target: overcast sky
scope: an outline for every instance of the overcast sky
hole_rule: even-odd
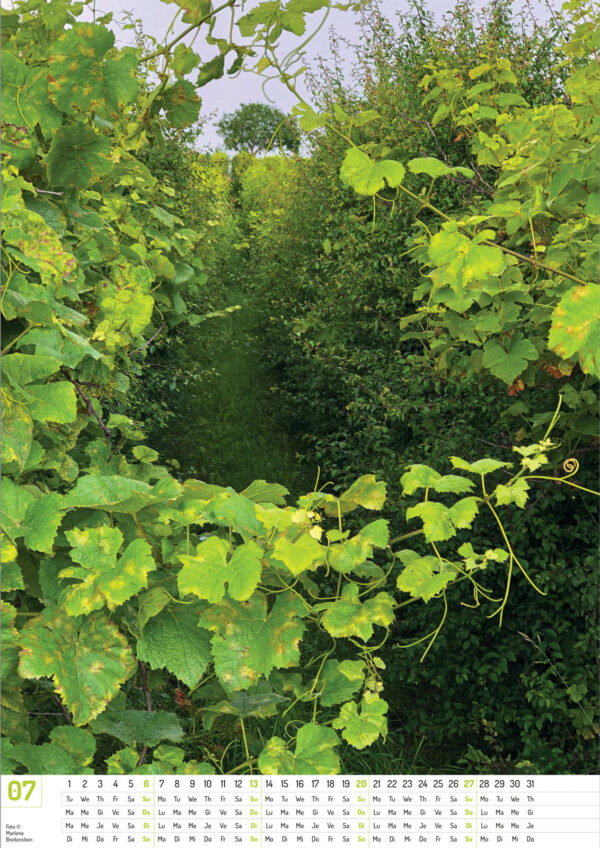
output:
[[[142,21],[142,29],[147,33],[162,41],[177,9],[175,2],[167,3],[160,0],[96,0],[96,15],[113,11],[114,17],[111,26],[116,32],[120,44],[132,43],[132,31],[121,31],[119,27],[123,11],[127,10]],[[234,79],[225,75],[222,79],[210,83],[199,91],[203,99],[202,114],[232,112],[243,102],[267,102],[262,90],[262,80],[254,73],[244,72]],[[360,37],[356,13],[334,9],[330,13],[326,23],[306,49],[306,59],[308,64],[318,56],[326,57],[329,53],[329,34],[331,27],[346,38],[355,43]],[[288,112],[296,101],[283,85],[276,81],[269,84],[267,91],[269,96],[280,109]],[[380,0],[380,6],[386,17],[393,20],[398,11],[406,12],[408,8],[407,0]],[[455,0],[426,0],[428,8],[440,17],[455,6]],[[213,125],[206,125],[198,147],[221,145]],[[285,33],[280,40],[278,55],[283,56],[287,51],[301,42],[301,38]],[[323,16],[323,11],[307,15],[307,34],[315,29]],[[203,49],[199,38],[194,45],[204,61],[215,55],[215,47]],[[177,21],[170,39],[174,37],[187,26]],[[256,0],[246,0],[245,8],[249,9],[256,5]],[[533,0],[541,15],[545,12],[537,0]],[[8,8],[13,4],[9,0],[2,0],[1,5]],[[474,0],[476,8],[484,5],[483,0]],[[515,6],[520,6],[527,0],[515,0]],[[306,90],[300,81],[298,88],[303,94]],[[226,36],[227,32],[215,31],[216,35]]]

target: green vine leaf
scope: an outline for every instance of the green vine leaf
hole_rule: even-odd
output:
[[[143,539],[137,539],[130,543],[118,559],[117,554],[123,544],[123,535],[119,529],[106,526],[95,528],[75,528],[65,534],[72,547],[70,558],[82,566],[63,569],[59,574],[59,578],[74,578],[82,582],[67,587],[62,594],[61,601],[64,608],[69,614],[75,616],[98,609],[105,605],[112,611],[146,586],[148,573],[156,568],[150,547]]]
[[[453,467],[479,475],[484,475],[504,467],[508,467],[509,463],[488,458],[481,459],[471,463],[457,456],[451,456],[450,460]]]
[[[119,118],[124,107],[132,102],[137,95],[138,85],[134,72],[137,62],[134,51],[122,51],[120,57],[105,57],[114,44],[114,34],[101,24],[75,23],[54,41],[48,59],[49,95],[58,110],[65,113],[84,116],[93,111],[101,113],[106,117]]]
[[[47,553],[52,553],[55,538],[64,514],[63,496],[54,491],[32,502],[27,509],[24,520],[23,528],[25,545],[32,550]]]
[[[339,773],[340,762],[335,750],[339,743],[339,739],[335,731],[330,728],[311,724],[304,724],[297,732],[294,754],[288,749],[284,740],[278,737],[272,737],[259,756],[258,765],[260,772],[266,775],[335,774]]]
[[[519,478],[509,485],[498,484],[494,492],[497,505],[507,505],[512,503],[516,504],[519,508],[524,508],[528,498],[529,486],[528,482],[524,478]]]
[[[449,539],[456,534],[456,530],[469,528],[478,512],[479,505],[476,497],[468,497],[460,500],[451,507],[447,507],[441,503],[430,501],[420,503],[406,511],[407,520],[416,517],[422,519],[425,538],[428,542],[435,542]]]
[[[110,171],[111,166],[107,156],[110,150],[110,141],[107,137],[97,134],[92,127],[81,124],[60,127],[55,133],[46,160],[49,181],[54,188],[84,189]]]
[[[21,651],[18,670],[22,678],[29,679],[48,677],[53,678],[56,690],[65,706],[72,712],[74,725],[85,725],[103,711],[108,703],[119,691],[121,686],[134,672],[136,664],[125,639],[108,619],[101,614],[95,614],[82,620],[65,614],[60,608],[47,608],[34,618],[27,622],[20,634]]]
[[[317,569],[318,565],[325,563],[326,557],[326,550],[313,538],[308,533],[303,533],[295,542],[284,536],[278,538],[273,546],[272,559],[283,563],[295,577],[305,571]]]
[[[387,546],[389,539],[388,521],[380,519],[367,525],[353,538],[330,547],[328,554],[329,565],[335,570],[343,574],[354,571],[372,557],[374,547],[383,549]]]
[[[229,602],[211,606],[200,618],[200,626],[215,632],[211,642],[216,675],[227,692],[246,689],[257,683],[261,676],[267,677],[274,668],[291,668],[299,663],[299,646],[306,627],[301,619],[309,612],[299,597],[289,591],[278,595],[271,611],[267,616],[266,597],[258,592],[246,603]]]
[[[405,169],[401,163],[391,160],[374,161],[364,152],[352,146],[347,152],[340,170],[340,177],[343,184],[348,187],[352,187],[358,194],[371,196],[381,191],[387,183],[389,187],[394,188],[400,185],[404,179]]]
[[[3,532],[1,537],[1,591],[6,592],[18,589],[24,589],[25,587],[21,570],[17,562],[17,548]]]
[[[165,668],[190,688],[195,686],[208,667],[212,659],[210,644],[210,634],[199,626],[199,610],[189,606],[173,605],[150,618],[145,625],[137,642],[137,656],[139,660],[148,662],[152,669]]]
[[[474,171],[470,168],[457,166],[453,167],[447,165],[441,161],[431,157],[418,157],[408,161],[407,166],[410,171],[415,174],[425,174],[430,177],[433,178],[450,174],[460,174],[471,180],[475,175]]]
[[[456,475],[442,475],[428,466],[422,465],[411,465],[409,471],[404,474],[401,478],[401,484],[406,495],[410,495],[421,488],[431,488],[440,493],[463,493],[473,489],[474,485],[472,481]]]
[[[26,743],[18,743],[11,746],[8,753],[10,758],[26,768],[29,774],[94,774],[93,769],[88,767],[91,762],[96,750],[96,742],[92,733],[82,728],[67,726],[57,726],[49,734],[51,741],[37,745]]]
[[[334,719],[331,726],[337,729],[342,729],[342,737],[354,747],[358,749],[364,748],[372,744],[381,736],[385,739],[387,735],[387,720],[385,716],[388,710],[388,704],[376,694],[366,691],[360,704],[360,711],[355,702],[345,703],[342,707],[338,718]]]
[[[346,671],[350,672],[350,677],[343,673],[337,660],[327,660],[319,677],[317,688],[323,688],[320,697],[321,706],[330,706],[348,701],[362,686],[364,682],[364,663],[357,662],[362,668],[358,674],[356,668],[349,670],[346,665]]]
[[[165,740],[175,742],[180,741],[183,736],[183,729],[176,715],[165,711],[127,710],[114,710],[110,708],[93,721],[91,727],[95,733],[106,733],[129,745],[141,744],[153,747]]]
[[[511,386],[519,375],[526,369],[528,361],[534,361],[538,359],[539,353],[530,341],[524,337],[522,333],[515,333],[504,345],[494,338],[484,344],[483,364],[492,374]]]

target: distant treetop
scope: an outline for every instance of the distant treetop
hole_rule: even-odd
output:
[[[300,134],[293,118],[288,117],[277,108],[267,104],[255,103],[248,103],[240,106],[235,112],[225,114],[217,124],[217,130],[227,148],[238,152],[245,151],[255,154],[267,150],[269,143],[273,138],[272,145],[276,150],[280,146],[292,152],[297,152],[300,144]]]

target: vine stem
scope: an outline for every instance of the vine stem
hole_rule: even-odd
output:
[[[145,699],[146,709],[148,712],[152,712],[153,708],[150,694],[147,682],[147,674],[145,666],[142,661],[138,661],[141,679],[141,688],[144,694]],[[148,745],[144,745],[141,752],[137,763],[136,768],[144,764],[145,759],[148,749]]]
[[[187,35],[195,29],[199,27],[215,16],[224,9],[229,7],[233,7],[235,0],[228,0],[212,11],[197,22],[190,25],[175,38],[165,46],[144,57],[139,60],[138,64],[142,64],[167,53],[179,42]]]
[[[247,763],[250,763],[250,757],[247,740],[245,729],[244,719],[240,716],[240,723],[242,735],[245,754]],[[250,772],[252,775],[253,771],[252,765],[250,765]]]
[[[227,774],[232,774],[236,773],[240,771],[246,767],[250,767],[251,772],[252,774],[252,768],[253,764],[257,763],[257,758],[248,758],[248,759],[234,768],[227,772]]]
[[[571,482],[570,480],[543,475],[526,475],[523,479],[527,480],[534,479],[551,481],[557,484],[562,484],[562,483],[582,491],[598,496],[600,496],[600,491],[596,491]]]

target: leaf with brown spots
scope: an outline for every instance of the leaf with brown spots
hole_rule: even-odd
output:
[[[582,371],[600,378],[600,286],[595,284],[573,286],[562,298],[552,313],[552,323],[548,340],[549,347],[565,360],[577,355]]]
[[[268,676],[273,669],[291,667],[299,664],[299,644],[306,627],[300,618],[307,614],[307,609],[299,597],[290,591],[278,596],[269,615],[266,610],[266,597],[258,592],[246,603],[233,602],[213,605],[200,618],[200,626],[216,632],[212,639],[212,651],[217,677],[226,691],[231,691],[247,689],[256,684],[261,676]]]
[[[20,635],[21,651],[18,670],[21,677],[25,679],[51,677],[62,702],[72,714],[74,725],[85,725],[104,710],[109,701],[119,692],[120,687],[134,672],[136,664],[126,640],[112,623],[103,614],[95,614],[84,619],[71,617],[60,608],[47,608],[25,625]]]
[[[69,614],[74,616],[107,606],[111,611],[147,586],[147,574],[156,568],[149,545],[143,539],[137,539],[130,543],[118,559],[117,554],[123,542],[123,535],[119,529],[106,526],[94,528],[76,528],[65,533],[72,548],[70,556],[73,561],[79,563],[81,567],[74,566],[61,570],[59,578],[74,578],[82,582],[68,586],[61,595],[61,603]]]

